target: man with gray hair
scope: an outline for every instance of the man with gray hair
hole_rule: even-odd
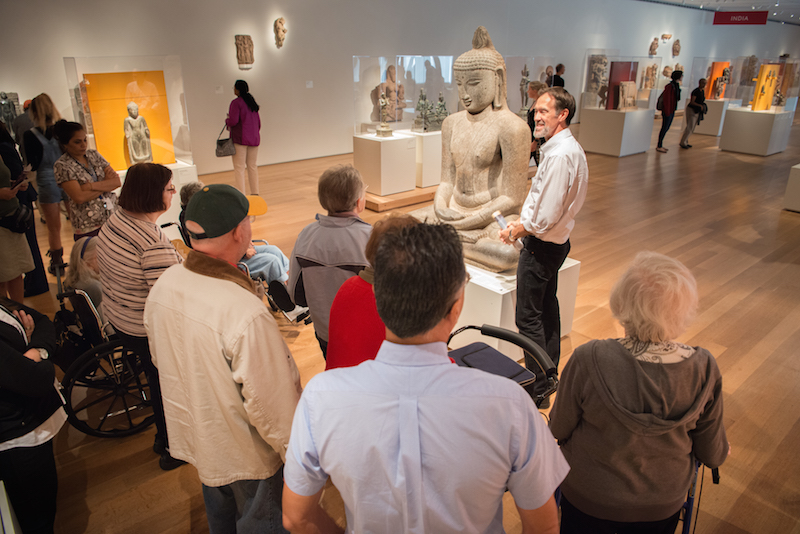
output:
[[[446,342],[462,310],[467,279],[461,241],[452,226],[421,224],[384,234],[375,255],[374,290],[378,312],[386,327],[386,338],[375,358],[355,367],[332,369],[311,379],[296,410],[285,470],[284,526],[293,532],[341,532],[318,505],[320,494],[329,476],[343,497],[349,532],[411,532],[418,533],[503,532],[502,497],[508,488],[519,511],[524,532],[555,533],[559,528],[553,493],[570,469],[529,396],[516,382],[475,369],[458,367],[448,359]]]
[[[171,455],[195,466],[201,479],[210,532],[281,532],[281,498],[283,465],[293,414],[301,392],[299,372],[274,319],[262,301],[263,290],[236,265],[249,246],[251,236],[248,199],[231,185],[206,185],[192,197],[186,209],[185,222],[193,247],[184,263],[166,270],[152,288],[145,305],[144,320],[154,363],[159,369]]]
[[[541,147],[542,159],[522,209],[519,220],[509,222],[508,227],[500,232],[500,239],[509,245],[522,237],[524,247],[520,252],[517,276],[516,324],[521,334],[525,335],[546,350],[554,364],[558,366],[560,355],[560,316],[557,292],[558,271],[569,253],[570,247],[569,237],[575,223],[575,218],[584,202],[588,186],[588,169],[585,153],[570,131],[569,126],[575,113],[574,97],[561,87],[552,87],[541,92],[533,107],[535,115],[534,138],[543,138],[547,142]],[[536,374],[538,383],[544,384],[544,375],[531,357],[525,354],[526,366]],[[547,399],[542,407],[550,406]]]

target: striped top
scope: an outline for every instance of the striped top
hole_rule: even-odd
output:
[[[98,236],[97,257],[103,289],[102,309],[105,319],[111,323],[115,329],[132,336],[147,337],[143,324],[143,315],[145,302],[151,288],[162,273],[169,267],[183,261],[157,224],[132,217],[122,209],[118,209],[103,226]]]

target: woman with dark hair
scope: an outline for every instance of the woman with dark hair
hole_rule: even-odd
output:
[[[49,249],[48,254],[51,258],[49,272],[55,274],[54,265],[65,267],[61,237],[61,223],[59,203],[68,198],[66,194],[56,183],[53,167],[61,155],[61,150],[53,132],[54,125],[62,117],[49,96],[43,93],[33,99],[28,111],[35,126],[23,135],[27,160],[32,170],[37,172],[38,206],[45,219],[48,231]]]
[[[659,99],[661,101],[662,125],[658,137],[657,152],[665,153],[669,150],[663,147],[663,140],[672,123],[677,106],[680,101],[681,95],[680,82],[683,77],[683,71],[673,71],[671,75],[671,81],[664,89]]]
[[[117,207],[117,197],[112,191],[120,186],[120,177],[110,165],[97,151],[88,149],[86,132],[81,124],[60,120],[54,126],[54,135],[64,153],[54,164],[54,173],[56,181],[69,197],[69,203],[75,242],[83,237],[96,236],[99,232],[101,227]]]
[[[238,97],[231,102],[226,124],[231,133],[231,138],[234,143],[236,151],[232,157],[234,167],[235,185],[243,194],[247,194],[245,188],[245,167],[247,171],[250,194],[259,195],[259,188],[257,162],[258,148],[260,144],[260,131],[261,123],[259,113],[259,106],[249,91],[249,85],[243,80],[236,80],[234,87],[234,93]]]
[[[148,380],[156,423],[156,435],[153,450],[161,456],[160,465],[163,470],[170,470],[184,463],[169,456],[166,427],[157,370],[152,362],[146,333],[143,323],[145,301],[153,284],[168,267],[183,261],[155,221],[170,208],[176,189],[172,183],[172,172],[162,165],[151,163],[139,163],[129,168],[118,200],[119,208],[108,219],[98,234],[97,259],[103,291],[102,306],[104,317],[114,328],[126,347],[141,357]]]
[[[0,298],[0,479],[4,484],[22,531],[27,534],[52,534],[55,520],[58,483],[52,440],[67,420],[62,401],[55,385],[55,367],[48,357],[56,351],[56,335],[52,322],[45,316],[16,302]]]

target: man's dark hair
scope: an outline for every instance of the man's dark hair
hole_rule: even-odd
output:
[[[462,246],[455,229],[447,224],[432,225],[420,224],[384,234],[375,256],[374,291],[379,315],[388,329],[400,338],[410,338],[430,331],[448,314],[457,300],[466,278]]]
[[[560,113],[562,110],[567,109],[569,113],[566,121],[566,125],[569,126],[575,114],[576,108],[574,97],[562,87],[550,87],[540,92],[538,98],[541,98],[548,93],[555,101],[556,113]]]
[[[163,165],[152,163],[138,163],[128,169],[118,200],[119,206],[132,213],[153,213],[165,210],[164,191],[172,176],[172,171]]]
[[[557,74],[558,74],[564,69],[564,65],[560,63],[555,67],[556,73]]]

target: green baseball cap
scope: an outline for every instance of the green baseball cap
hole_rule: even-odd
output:
[[[249,202],[245,196],[238,189],[226,184],[214,184],[204,186],[201,190],[194,194],[186,207],[185,220],[194,222],[202,227],[205,232],[199,233],[194,233],[187,228],[186,230],[193,239],[201,239],[218,237],[231,231],[237,226],[248,216]]]

